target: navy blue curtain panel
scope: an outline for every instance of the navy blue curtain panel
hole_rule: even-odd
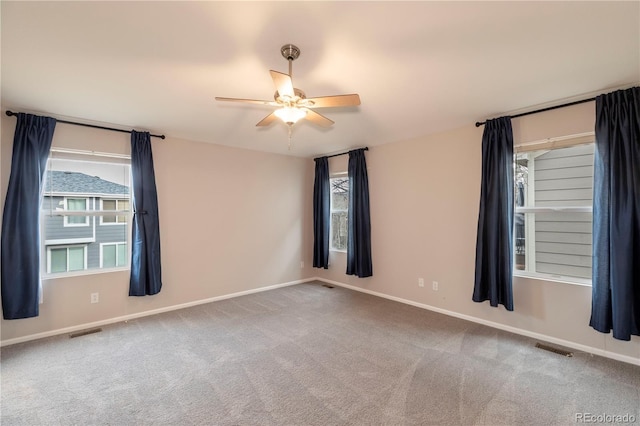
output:
[[[313,210],[314,238],[313,267],[328,269],[329,257],[330,221],[330,196],[331,198],[330,188],[328,158],[326,157],[315,158],[315,174],[314,187]]]
[[[347,251],[347,275],[355,275],[361,278],[372,276],[371,233],[369,192],[367,168],[364,149],[358,149],[349,152],[348,172],[349,180],[348,238]]]
[[[40,240],[39,219],[44,175],[56,124],[56,120],[52,118],[19,113],[14,136],[11,171],[2,220],[1,257],[1,291],[3,315],[4,319],[18,319],[39,316],[40,260]]]
[[[496,307],[501,303],[508,311],[513,311],[512,274],[513,270],[514,181],[513,172],[513,137],[511,121],[508,116],[486,121],[482,141],[482,170],[480,203],[477,236],[475,275],[473,301],[478,302],[489,300],[491,306]]]
[[[141,296],[157,294],[161,289],[162,285],[161,276],[161,259],[158,205],[152,151],[149,132],[131,132],[131,168],[133,196],[132,201],[134,211],[132,227],[132,254],[129,296]]]
[[[603,333],[613,332],[613,338],[629,341],[631,335],[640,335],[640,87],[636,87],[596,97],[595,149],[594,168],[592,300],[590,326]]]

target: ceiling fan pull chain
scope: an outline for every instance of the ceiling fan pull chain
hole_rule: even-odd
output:
[[[288,151],[292,150],[291,149],[291,145],[292,131],[292,127],[294,127],[290,124],[287,124],[288,128]]]

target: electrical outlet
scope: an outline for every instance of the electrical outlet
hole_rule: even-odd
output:
[[[434,291],[438,291],[438,283],[437,281],[433,281],[432,284],[432,288]]]
[[[91,299],[90,299],[92,304],[98,303],[99,301],[99,293],[91,293]]]
[[[301,261],[300,264],[300,268],[303,269],[304,267],[304,261]]]
[[[418,281],[418,286],[420,287],[424,287],[424,280],[423,278],[419,278]]]

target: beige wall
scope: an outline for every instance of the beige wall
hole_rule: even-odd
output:
[[[507,312],[503,307],[493,308],[487,303],[474,303],[471,299],[473,290],[476,235],[480,189],[482,128],[471,126],[451,132],[369,148],[367,157],[371,204],[373,277],[362,279],[345,275],[346,253],[330,252],[330,270],[315,269],[315,276],[461,315],[518,329],[530,334],[534,333],[640,360],[640,338],[633,336],[631,342],[620,342],[589,327],[591,287],[534,279],[514,278],[514,312]],[[594,103],[575,106],[512,120],[516,142],[530,142],[546,138],[592,131],[594,126]],[[345,157],[330,160],[331,173],[346,170]],[[432,291],[432,281],[439,281],[439,291]],[[418,277],[425,279],[425,288],[418,287]]]
[[[490,322],[631,358],[640,358],[640,339],[634,336],[631,342],[620,342],[589,328],[591,287],[515,277],[514,282],[515,312],[472,302],[477,216],[479,203],[482,129],[471,126],[446,133],[370,148],[367,157],[371,195],[374,277],[362,279],[344,275],[346,254],[331,251],[329,271],[312,268],[312,221],[313,161],[174,139],[152,139],[160,204],[164,287],[159,296],[136,298],[127,297],[128,273],[111,273],[45,281],[44,300],[39,318],[1,322],[2,341],[172,306],[315,276],[481,321]],[[593,104],[590,103],[513,120],[515,140],[520,143],[593,130]],[[54,145],[101,151],[128,152],[128,135],[61,125],[57,126]],[[2,116],[1,172],[2,204],[6,194],[15,119]],[[347,171],[346,155],[330,160],[331,172]],[[89,304],[89,293],[100,292],[100,304]],[[439,291],[431,291],[431,281],[439,281]],[[425,288],[417,287],[418,277],[425,278]],[[300,269],[300,260],[304,260],[306,268]]]
[[[163,288],[159,295],[148,297],[128,297],[128,272],[116,272],[47,280],[43,282],[44,300],[37,318],[1,322],[2,341],[101,321],[210,298],[299,280],[310,274],[310,268],[302,269],[300,264],[308,235],[303,226],[301,213],[307,203],[306,173],[309,168],[309,160],[174,139],[163,140],[152,138],[160,212]],[[108,152],[129,153],[129,135],[62,124],[57,125],[53,146]],[[12,143],[16,119],[2,114],[1,166],[2,206],[4,201],[10,171]],[[90,304],[91,292],[100,292],[99,304]]]

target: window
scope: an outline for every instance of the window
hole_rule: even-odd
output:
[[[119,243],[101,243],[100,264],[102,268],[113,268],[126,266],[128,262],[127,244],[124,242]]]
[[[515,157],[515,196],[514,257],[516,274],[550,278],[585,284],[589,284],[591,279],[592,255],[592,213],[594,144],[592,143],[557,148],[553,146],[538,146],[518,147]],[[584,144],[584,138],[579,141]]]
[[[64,151],[52,150],[45,174],[40,226],[42,239],[42,269],[52,276],[58,276],[67,273],[95,273],[129,266],[130,222],[130,160],[122,156],[118,157],[102,154],[99,158],[95,153],[91,155],[75,151]]]
[[[68,211],[84,211],[88,210],[88,200],[85,198],[64,198],[64,209]],[[89,216],[64,216],[64,226],[89,226]]]
[[[102,210],[113,211],[129,211],[129,199],[102,199],[101,202],[102,206]],[[127,215],[112,215],[114,216],[102,215],[100,223],[101,225],[122,224],[126,224],[127,220]]]
[[[330,224],[331,240],[330,249],[336,251],[347,251],[348,221],[349,189],[349,178],[330,178],[331,194],[331,226]]]
[[[53,273],[68,272],[85,270],[87,267],[87,248],[86,244],[81,246],[55,247],[49,247],[47,250],[47,273]]]

